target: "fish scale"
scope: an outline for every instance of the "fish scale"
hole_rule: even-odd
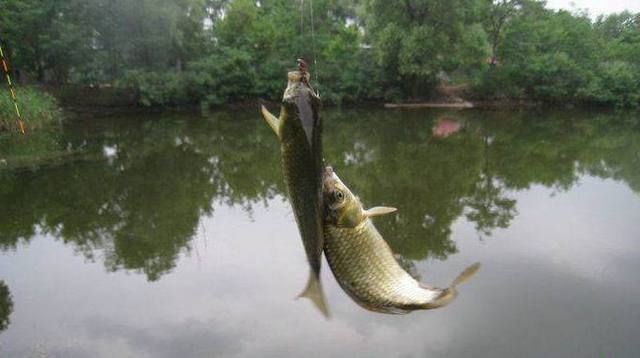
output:
[[[322,196],[322,128],[318,110],[321,102],[308,84],[309,73],[297,71],[288,72],[288,84],[283,96],[279,119],[274,116],[263,106],[261,110],[264,119],[278,136],[281,150],[281,164],[289,198],[311,271],[306,287],[300,296],[309,298],[325,315],[329,315],[319,277],[323,245],[322,206],[321,202]]]
[[[413,278],[398,265],[388,246],[372,223],[369,218],[359,225],[355,229],[345,228],[340,228],[330,225],[325,225],[325,253],[330,266],[337,280],[351,296],[356,296],[359,301],[366,306],[376,306],[383,310],[387,308],[400,308],[430,303],[443,290],[433,291],[421,288]],[[359,255],[352,255],[357,251]]]
[[[289,196],[303,241],[309,262],[315,272],[320,270],[322,247],[322,227],[319,198],[321,197],[321,165],[317,165],[316,153],[321,153],[320,142],[319,138],[310,143],[300,120],[296,103],[289,103],[285,100],[283,104],[283,111],[288,114],[282,118],[281,129],[281,136],[288,139],[282,141],[281,147],[282,157],[281,162]]]
[[[324,237],[324,252],[330,267],[337,281],[344,290],[355,302],[372,311],[388,313],[405,313],[418,309],[428,309],[441,307],[451,302],[458,295],[455,286],[473,276],[479,268],[479,263],[471,265],[458,276],[449,288],[428,288],[417,281],[399,265],[389,246],[375,227],[369,217],[394,212],[395,208],[379,207],[364,211],[361,203],[336,175],[331,167],[327,167],[323,175]]]

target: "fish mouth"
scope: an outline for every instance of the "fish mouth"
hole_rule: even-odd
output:
[[[307,82],[310,78],[309,72],[291,71],[287,73],[288,81],[289,81],[293,83],[298,82]]]
[[[313,89],[309,86],[310,76],[310,72],[290,71],[287,76],[288,80],[287,86],[284,92],[283,99],[288,102],[293,102],[299,96],[303,93],[309,93],[314,100],[319,100]]]
[[[335,174],[333,169],[332,166],[326,166],[324,169],[323,176],[325,179],[329,177],[334,175]]]
[[[323,172],[322,180],[323,184],[323,192],[327,193],[332,191],[335,190],[335,187],[338,180],[337,176],[333,170],[334,169],[330,166],[326,166]]]

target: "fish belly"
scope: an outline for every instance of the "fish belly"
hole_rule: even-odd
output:
[[[339,228],[332,225],[325,225],[325,254],[336,279],[344,290],[359,304],[366,308],[389,313],[405,313],[411,309],[415,309],[430,302],[437,294],[424,289],[397,263],[390,248],[373,225],[367,218],[364,222],[354,228]]]

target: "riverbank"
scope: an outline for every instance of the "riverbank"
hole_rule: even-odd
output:
[[[56,97],[61,106],[67,111],[84,115],[101,116],[122,113],[147,113],[173,111],[194,111],[239,110],[257,108],[263,104],[269,106],[277,107],[281,102],[258,97],[232,101],[217,105],[210,105],[193,103],[173,106],[148,106],[142,105],[134,94],[126,89],[109,87],[87,87],[67,85],[59,87],[46,87],[47,91]],[[452,92],[448,89],[436,94],[433,98],[413,99],[405,101],[391,102],[380,99],[341,103],[333,103],[325,99],[323,103],[323,107],[384,107],[390,109],[411,109],[428,108],[463,109],[515,110],[546,107],[559,108],[611,108],[595,103],[556,101],[546,101],[518,98],[485,99],[465,93]]]
[[[216,111],[256,109],[263,105],[276,109],[280,105],[278,101],[255,98],[248,98],[213,106],[196,104],[185,104],[177,106],[145,106],[139,103],[138,99],[132,92],[125,89],[107,86],[101,87],[92,87],[69,85],[62,86],[43,86],[33,87],[23,86],[18,88],[18,103],[28,131],[41,128],[49,123],[61,122],[63,111],[68,114],[96,118],[131,113],[182,112],[212,112]],[[450,86],[440,90],[433,98],[421,99],[414,98],[410,101],[388,102],[381,100],[360,101],[339,104],[323,101],[324,108],[341,107],[375,108],[383,107],[393,110],[410,110],[424,108],[461,110],[518,110],[540,108],[556,108],[560,109],[573,108],[590,108],[607,109],[611,107],[587,103],[578,103],[557,101],[549,102],[515,98],[483,99],[460,90],[452,91]],[[0,96],[0,133],[16,129],[15,110],[9,96]]]
[[[398,103],[384,103],[384,107],[390,109],[423,109],[427,108],[454,109],[467,110],[471,109],[482,110],[512,110],[538,108],[544,107],[571,108],[579,107],[592,108],[592,105],[586,105],[578,106],[572,103],[549,103],[523,99],[501,99],[497,100],[466,100],[462,102],[452,102],[444,100],[424,102]]]
[[[35,130],[58,123],[62,118],[62,110],[56,98],[50,94],[36,87],[19,87],[17,90],[17,101],[26,132],[27,131]],[[3,93],[0,97],[0,133],[18,130],[17,121],[17,116],[14,104],[10,96]]]

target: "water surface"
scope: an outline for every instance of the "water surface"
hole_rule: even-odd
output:
[[[466,266],[479,260],[483,267],[474,279],[460,287],[459,299],[442,309],[395,316],[363,311],[341,290],[325,264],[322,275],[333,318],[326,320],[307,302],[293,300],[306,283],[308,268],[291,209],[285,197],[278,143],[255,111],[201,115],[187,114],[122,115],[94,118],[79,116],[58,132],[35,134],[27,138],[0,141],[0,291],[0,356],[5,357],[177,357],[272,357],[327,356],[374,357],[635,356],[640,349],[640,281],[640,119],[634,114],[566,112],[458,112],[434,111],[328,110],[322,112],[325,123],[325,158],[366,206],[387,205],[398,207],[397,214],[377,218],[374,222],[393,249],[427,282],[444,287]]]

